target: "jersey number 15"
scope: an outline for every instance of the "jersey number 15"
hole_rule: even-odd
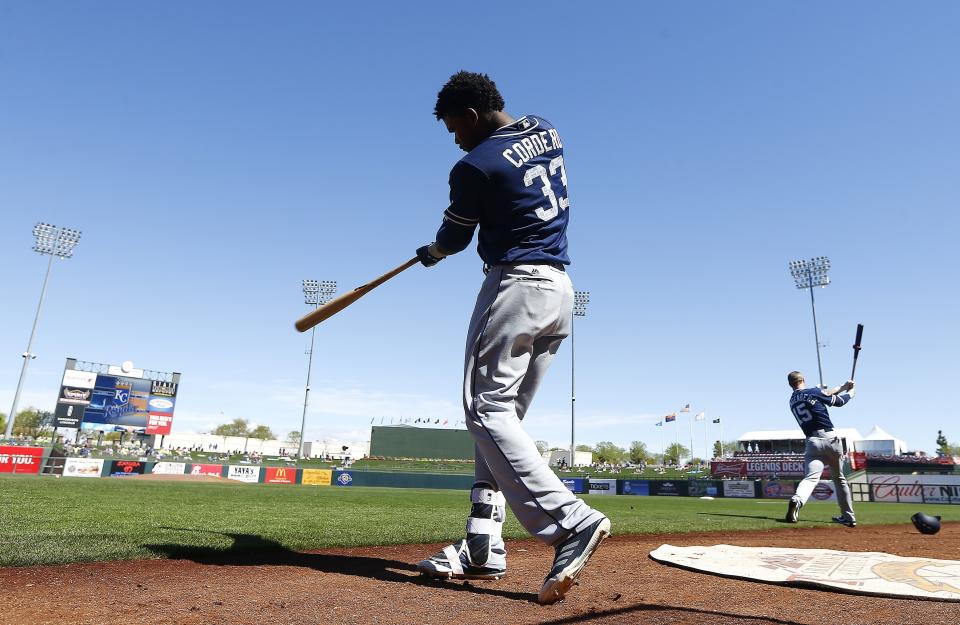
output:
[[[567,193],[567,179],[562,156],[557,156],[550,161],[549,170],[542,165],[537,165],[528,169],[524,176],[524,187],[530,187],[537,180],[542,182],[542,194],[550,200],[550,207],[538,207],[535,211],[538,217],[545,221],[551,220],[558,215],[560,210],[566,210],[569,206],[568,198],[563,196],[557,196],[553,189],[550,177],[555,177],[558,171],[563,194]]]
[[[801,402],[796,404],[791,408],[798,423],[802,424],[810,421],[813,419],[813,415],[809,411],[805,403]]]

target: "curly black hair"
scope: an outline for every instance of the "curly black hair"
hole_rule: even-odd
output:
[[[469,108],[473,108],[479,113],[502,111],[506,105],[493,80],[486,74],[469,72],[461,70],[452,76],[439,92],[434,112],[438,121],[448,114],[459,114]]]

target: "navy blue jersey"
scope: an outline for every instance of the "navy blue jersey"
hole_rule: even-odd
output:
[[[818,430],[833,430],[833,425],[828,412],[827,406],[841,407],[850,401],[850,395],[845,392],[834,395],[828,395],[818,388],[804,388],[793,392],[789,401],[791,411],[804,433],[808,437]]]
[[[450,174],[450,202],[435,242],[448,253],[460,252],[469,245],[475,228],[479,225],[478,253],[486,264],[537,262],[569,263],[566,234],[569,211],[566,174],[561,137],[550,123],[539,117],[525,116],[499,129],[473,149],[454,166]]]

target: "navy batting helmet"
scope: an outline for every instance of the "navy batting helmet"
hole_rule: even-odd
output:
[[[940,516],[932,516],[921,512],[917,512],[910,519],[919,532],[926,534],[936,534],[941,529]]]

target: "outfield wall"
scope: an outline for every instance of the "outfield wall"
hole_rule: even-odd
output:
[[[0,447],[0,473],[38,474],[80,478],[125,478],[148,475],[210,476],[245,483],[351,487],[355,486],[468,490],[474,482],[473,475],[365,471],[330,469],[309,469],[238,464],[221,464],[44,457],[44,448]],[[798,481],[789,479],[773,480],[736,479],[692,480],[583,477],[562,479],[563,484],[574,493],[604,496],[643,496],[789,499],[795,492]],[[960,504],[960,475],[906,475],[857,473],[849,478],[854,501]],[[836,501],[837,497],[832,480],[821,480],[811,496],[814,501]]]

